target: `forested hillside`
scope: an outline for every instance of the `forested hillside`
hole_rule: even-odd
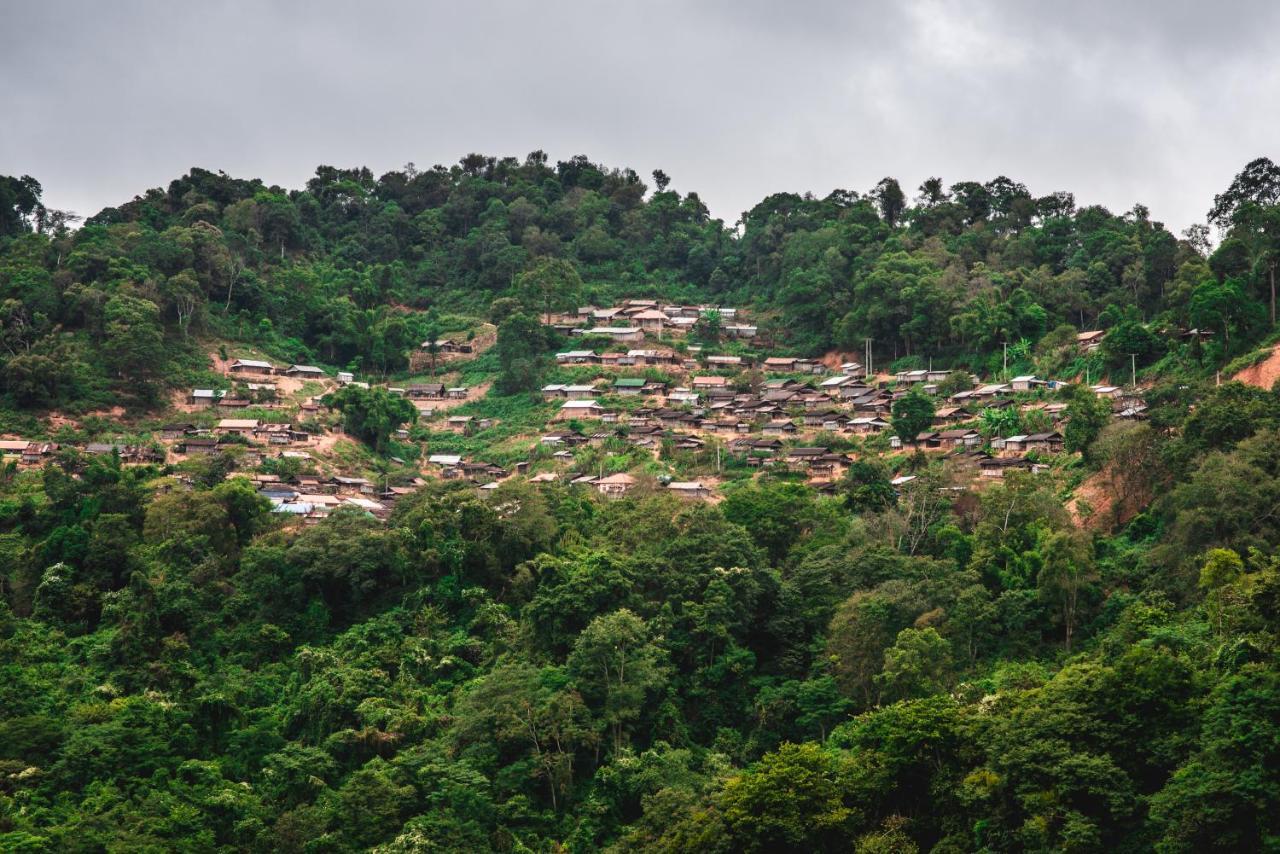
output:
[[[1280,387],[1275,387],[1275,266],[1280,257],[1280,167],[1255,160],[1208,207],[1210,224],[1175,237],[1140,205],[1120,215],[1058,192],[1038,197],[1011,179],[924,183],[912,198],[891,178],[864,192],[770,196],[731,225],[713,218],[697,195],[580,157],[554,164],[538,151],[523,160],[470,155],[454,166],[386,173],[324,167],[299,191],[201,170],[82,220],[44,206],[38,180],[0,177],[0,426],[10,445],[0,477],[0,851],[1250,851],[1280,847]],[[661,316],[656,331],[559,322],[627,301]],[[670,361],[618,368],[634,335]],[[653,304],[697,309],[677,338]],[[223,396],[255,418],[214,420]],[[291,519],[285,485],[316,502]],[[246,383],[236,364],[275,379]]]
[[[926,181],[912,203],[890,178],[866,194],[838,190],[823,199],[781,193],[764,200],[732,227],[711,218],[695,192],[680,196],[658,172],[653,193],[631,170],[611,170],[578,157],[551,167],[539,152],[522,161],[470,156],[454,167],[391,172],[376,179],[369,170],[321,167],[301,192],[199,170],[89,218],[75,232],[66,232],[64,217],[41,207],[38,182],[8,178],[2,284],[4,288],[5,391],[20,405],[93,406],[116,394],[142,395],[173,370],[190,369],[190,338],[209,333],[262,344],[288,359],[354,366],[383,373],[404,367],[404,352],[423,337],[428,317],[408,309],[487,316],[492,300],[511,294],[514,279],[541,259],[565,259],[584,284],[570,295],[587,304],[624,296],[749,303],[766,313],[766,334],[799,356],[837,347],[861,353],[868,337],[883,362],[907,355],[982,368],[1003,344],[1030,347],[1060,325],[1119,329],[1115,368],[1136,351],[1142,367],[1169,355],[1170,332],[1200,326],[1220,334],[1202,365],[1237,355],[1269,330],[1269,287],[1275,251],[1277,169],[1253,164],[1220,199],[1213,216],[1231,235],[1208,257],[1207,228],[1177,240],[1140,205],[1120,216],[1098,207],[1078,207],[1069,192],[1038,197],[1003,176],[985,183]]]

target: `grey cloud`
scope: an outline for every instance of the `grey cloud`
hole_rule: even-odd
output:
[[[883,175],[896,175],[909,190],[930,174],[951,181],[1009,175],[1039,193],[1071,189],[1079,201],[1124,210],[1140,202],[1175,229],[1202,220],[1213,196],[1247,160],[1271,152],[1280,121],[1269,114],[1280,84],[1267,41],[1280,13],[1272,4],[964,2],[856,3],[679,2],[313,3],[64,2],[6,6],[0,31],[0,172],[33,174],[45,184],[48,203],[87,214],[173,179],[194,164],[297,188],[319,163],[389,168],[454,161],[469,151],[518,156],[539,147],[558,159],[582,152],[609,164],[672,173],[678,190],[695,191],[728,222],[772,191],[867,190]]]

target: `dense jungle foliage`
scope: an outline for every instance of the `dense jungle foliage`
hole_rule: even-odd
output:
[[[1013,180],[924,184],[913,201],[889,178],[869,192],[770,196],[730,228],[656,172],[652,193],[634,172],[533,154],[523,161],[471,155],[454,167],[388,172],[324,167],[298,192],[200,170],[69,228],[70,216],[46,209],[33,178],[0,178],[0,424],[5,431],[50,432],[50,416],[155,410],[170,389],[209,376],[206,341],[246,342],[283,358],[395,377],[418,344],[480,317],[498,321],[499,399],[525,394],[520,364],[556,344],[533,319],[541,312],[644,295],[749,306],[778,350],[810,355],[836,348],[904,366],[931,361],[987,374],[1008,362],[1063,375],[1141,372],[1151,410],[1145,423],[1110,423],[1076,400],[1067,441],[1083,454],[1057,479],[1015,473],[977,493],[951,491],[936,464],[909,459],[917,479],[894,490],[884,461],[865,458],[829,496],[782,476],[760,476],[715,503],[686,503],[644,488],[612,502],[562,485],[509,481],[484,498],[466,484],[435,482],[400,500],[387,523],[348,509],[315,526],[283,525],[247,480],[216,472],[186,489],[166,469],[68,453],[38,471],[0,471],[0,851],[1133,851],[1274,850],[1280,846],[1280,393],[1213,379],[1271,342],[1280,229],[1280,170],[1264,159],[1249,164],[1209,213],[1222,238],[1211,250],[1206,227],[1175,238],[1140,206],[1120,216],[1057,193],[1038,199]],[[1112,498],[1116,524],[1084,529],[1067,503],[1086,476]],[[1096,355],[1077,353],[1076,330],[1108,330]]]

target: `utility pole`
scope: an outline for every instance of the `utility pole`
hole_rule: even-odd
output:
[[[1131,386],[1136,389],[1136,354],[1130,352],[1131,360]]]
[[[1006,376],[1008,371],[1007,366],[1007,342],[1003,342],[1003,372]]]

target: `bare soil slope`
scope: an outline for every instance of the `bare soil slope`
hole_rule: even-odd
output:
[[[1277,379],[1280,379],[1280,346],[1276,346],[1272,351],[1270,355],[1260,362],[1239,372],[1232,378],[1245,384],[1269,390]]]

